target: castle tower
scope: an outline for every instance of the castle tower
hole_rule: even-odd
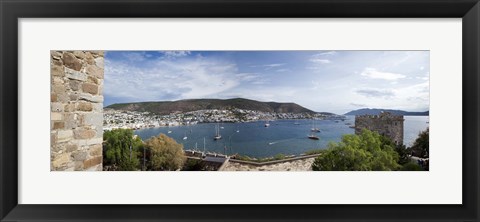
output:
[[[364,128],[378,133],[391,139],[395,144],[399,145],[403,145],[404,127],[404,117],[402,116],[393,115],[388,112],[383,112],[379,115],[361,115],[355,116],[355,134],[360,134]]]

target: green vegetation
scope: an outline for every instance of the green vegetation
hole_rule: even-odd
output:
[[[104,141],[103,150],[104,153],[103,158],[103,162],[104,166],[110,166],[112,170],[128,171],[139,170],[140,166],[139,156],[141,156],[141,150],[143,150],[143,145],[142,140],[138,137],[134,138],[132,130],[128,129],[117,129],[113,130],[104,132],[103,138],[105,142]]]
[[[415,156],[423,158],[429,158],[429,128],[428,128],[424,131],[419,133],[418,137],[415,141],[412,147],[411,146],[412,154]]]
[[[199,159],[187,159],[183,166],[182,171],[201,171],[205,169],[205,165],[203,161]]]
[[[160,134],[159,136],[153,137],[149,139],[145,142],[145,146],[150,150],[150,168],[153,170],[171,171],[181,169],[186,159],[184,155],[183,149],[183,145],[179,144],[173,139],[169,137],[164,134]]]
[[[390,140],[376,133],[365,129],[360,135],[344,135],[341,142],[337,143],[330,143],[328,149],[323,154],[316,158],[312,166],[312,170],[335,171],[383,171],[396,170],[400,169],[400,165],[398,164],[399,156]]]
[[[124,171],[128,171],[141,170],[143,167],[143,160],[144,154],[146,161],[145,170],[177,170],[182,168],[186,158],[183,152],[183,146],[171,138],[163,134],[151,138],[144,143],[140,138],[133,135],[133,130],[129,129],[116,129],[104,132],[103,157],[103,162],[105,170]]]
[[[409,163],[404,164],[401,169],[401,171],[421,171],[423,170],[421,166],[416,163],[412,162],[407,162]]]
[[[315,150],[310,150],[306,152],[305,151],[305,155],[309,155],[320,154],[324,153],[327,151],[324,149],[313,149]]]

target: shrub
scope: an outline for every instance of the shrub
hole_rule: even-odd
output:
[[[381,171],[396,170],[401,167],[398,163],[399,157],[397,152],[395,152],[394,147],[390,141],[377,133],[364,129],[360,135],[344,135],[341,142],[337,143],[330,143],[327,150],[323,154],[316,158],[312,166],[312,170],[341,171],[370,171],[368,170]]]
[[[164,134],[160,134],[159,136],[153,137],[147,140],[145,144],[150,151],[150,168],[153,170],[161,170],[168,171],[177,170],[181,168],[186,160],[183,150],[183,145],[179,144],[173,139],[169,137]]]

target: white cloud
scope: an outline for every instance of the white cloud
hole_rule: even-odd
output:
[[[355,103],[350,103],[351,106],[358,107],[367,107],[369,106],[365,104]]]
[[[166,58],[172,58],[183,57],[189,55],[190,55],[191,52],[189,51],[161,51]]]
[[[285,63],[274,63],[272,64],[255,65],[252,65],[248,67],[255,68],[259,68],[257,67],[264,68],[264,70],[270,70],[274,68],[280,67],[286,65]]]
[[[311,62],[323,64],[327,64],[331,63],[331,61],[327,59],[311,58],[313,59],[310,59]]]
[[[355,93],[367,97],[373,97],[389,99],[390,98],[395,97],[395,93],[392,90],[388,89],[358,89],[360,90],[356,90]]]
[[[222,61],[199,59],[189,59],[185,61],[178,60],[174,61],[164,60],[158,62],[145,64],[134,66],[118,62],[107,61],[108,63],[105,67],[105,94],[112,97],[116,97],[129,98],[138,101],[171,100],[214,97],[240,84],[240,80],[235,78],[230,78],[237,73],[237,65]]]
[[[325,52],[317,54],[312,55],[309,60],[311,62],[315,64],[321,64],[319,65],[326,64],[328,64],[333,62],[329,59],[324,58],[326,57],[330,57],[328,56],[333,55],[337,53],[333,51],[329,51],[331,52]]]
[[[379,71],[374,68],[365,68],[365,69],[360,75],[368,78],[375,79],[392,80],[396,80],[401,79],[406,77],[405,75],[394,73],[387,72],[383,72]]]
[[[318,58],[331,56],[339,54],[335,51],[329,51],[325,52],[319,53],[312,55],[312,58]]]
[[[126,58],[127,58],[128,61],[133,62],[140,62],[145,60],[146,58],[146,53],[144,52],[125,52],[127,53],[122,53],[122,56]]]

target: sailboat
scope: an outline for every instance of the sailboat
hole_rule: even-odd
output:
[[[269,127],[270,125],[268,119],[265,124],[265,127]]]
[[[236,132],[239,133],[240,131],[238,127],[237,128]]]
[[[313,125],[311,129],[312,132],[320,132],[320,129],[315,127],[315,119],[312,120],[313,124]]]
[[[319,140],[319,137],[314,134],[315,133],[310,133],[312,134],[308,135],[308,138],[314,140]]]
[[[222,138],[219,131],[220,129],[219,125],[217,124],[215,128],[216,132],[214,138],[214,140],[220,140]]]
[[[186,135],[186,131],[185,133],[185,137],[184,135],[183,140],[187,140],[188,138]]]

